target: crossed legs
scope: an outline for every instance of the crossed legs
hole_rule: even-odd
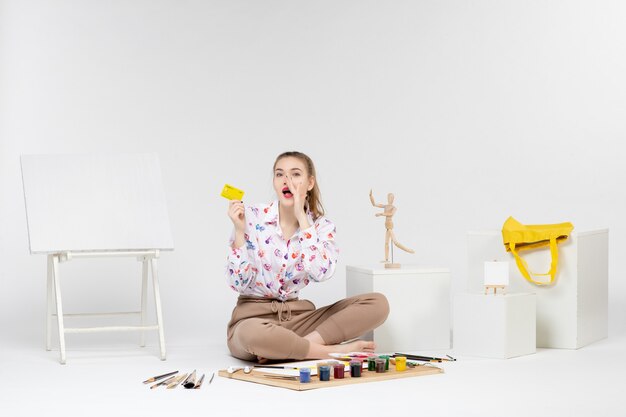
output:
[[[245,360],[254,361],[261,358],[270,359],[315,359],[326,358],[333,352],[346,353],[352,351],[374,351],[375,344],[369,341],[357,340],[350,343],[341,343],[358,337],[382,324],[389,314],[389,305],[384,295],[377,293],[371,293],[348,298],[322,308],[301,313],[290,320],[279,322],[273,316],[255,317],[242,320],[236,324],[232,336],[227,342],[232,355]]]

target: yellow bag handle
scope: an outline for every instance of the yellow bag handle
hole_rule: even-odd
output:
[[[558,254],[557,241],[556,237],[551,237],[550,239],[551,265],[549,272],[544,274],[540,274],[529,272],[528,266],[526,262],[518,253],[515,248],[516,246],[515,242],[509,242],[509,247],[512,254],[514,255],[518,268],[527,281],[540,286],[551,285],[553,284],[556,276],[558,261]],[[530,274],[540,276],[550,276],[550,281],[548,282],[535,281]]]

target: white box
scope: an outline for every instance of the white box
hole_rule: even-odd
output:
[[[565,241],[558,245],[559,261],[555,284],[551,286],[537,286],[526,281],[519,271],[513,256],[505,251],[500,231],[476,232],[468,232],[468,274],[467,287],[470,292],[478,292],[483,290],[483,271],[484,261],[508,261],[510,265],[510,284],[506,292],[529,292],[537,294],[537,347],[576,349],[608,336],[608,228],[594,231],[575,232]],[[549,249],[520,252],[532,272],[545,273],[550,269],[551,258]]]
[[[465,293],[455,295],[453,309],[453,348],[455,355],[464,355],[503,359],[536,353],[536,294],[513,294],[499,295],[469,294]]]
[[[382,266],[370,268],[366,267],[347,266],[347,295],[351,296],[372,292],[380,292],[386,296],[390,305],[390,313],[385,323],[373,331],[373,339],[376,343],[378,352],[392,352],[443,349],[450,348],[450,273],[448,268],[419,268],[411,266],[403,266],[399,269],[386,269]]]

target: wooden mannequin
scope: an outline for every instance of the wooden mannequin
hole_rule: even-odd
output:
[[[369,195],[372,205],[375,207],[384,208],[383,212],[374,214],[377,217],[382,216],[386,216],[385,225],[386,229],[385,242],[385,259],[381,262],[385,263],[385,268],[399,268],[400,264],[393,263],[393,247],[391,247],[391,262],[389,259],[390,242],[397,247],[409,253],[415,253],[415,251],[404,246],[397,241],[393,232],[393,223],[392,219],[397,209],[393,205],[394,195],[391,193],[388,194],[388,203],[384,205],[382,204],[376,204],[374,199],[372,189]]]

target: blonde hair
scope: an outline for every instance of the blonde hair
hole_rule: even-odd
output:
[[[273,166],[273,171],[274,171],[278,162],[282,159],[288,157],[293,157],[298,159],[303,162],[306,168],[308,175],[315,178],[315,182],[313,188],[307,192],[307,200],[306,204],[311,212],[314,220],[315,220],[324,215],[324,209],[321,200],[321,193],[319,188],[314,164],[310,157],[303,153],[295,151],[289,151],[280,154],[276,159]]]

